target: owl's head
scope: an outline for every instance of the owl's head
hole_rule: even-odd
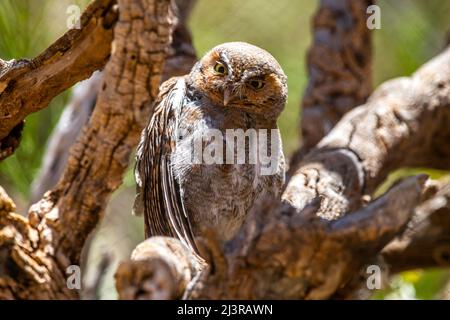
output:
[[[259,114],[276,119],[283,109],[287,98],[287,78],[279,64],[273,56],[261,48],[242,42],[232,42],[219,45],[208,52],[193,68],[190,74],[193,86],[211,99],[214,104],[228,108],[238,108],[248,113]]]

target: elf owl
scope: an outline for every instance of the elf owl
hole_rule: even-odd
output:
[[[197,62],[188,75],[169,79],[161,85],[159,96],[155,101],[154,110],[147,127],[143,130],[137,151],[135,173],[137,192],[134,207],[134,214],[144,213],[146,237],[158,235],[177,237],[194,252],[198,252],[195,239],[208,229],[213,229],[219,241],[224,242],[235,236],[256,199],[264,193],[271,193],[278,197],[284,182],[284,158],[277,124],[277,120],[284,107],[287,97],[287,78],[275,58],[263,49],[243,42],[232,42],[216,46]],[[275,161],[275,170],[262,172],[268,162],[262,163],[261,149],[268,151],[269,158]],[[244,134],[245,143],[241,143],[245,156],[238,159],[238,136]],[[200,156],[214,143],[216,148],[209,153],[208,162]],[[266,131],[266,137],[258,134]],[[211,157],[219,161],[211,163]],[[234,134],[233,143],[229,138]]]

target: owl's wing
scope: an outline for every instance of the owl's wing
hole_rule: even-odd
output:
[[[142,133],[136,156],[135,174],[137,193],[133,210],[136,215],[144,213],[146,230],[146,237],[158,235],[177,237],[195,252],[198,252],[187,213],[184,207],[181,188],[173,175],[170,157],[175,148],[178,134],[178,122],[186,95],[186,87],[184,78],[171,78],[161,86],[159,95],[155,103],[154,113],[149,124]]]

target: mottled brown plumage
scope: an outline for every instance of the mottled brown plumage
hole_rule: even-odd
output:
[[[240,42],[221,44],[214,48],[201,59],[187,76],[170,79],[162,84],[151,120],[143,132],[137,152],[135,173],[137,185],[137,194],[134,209],[135,213],[145,213],[146,236],[163,235],[177,237],[193,250],[197,251],[194,237],[201,235],[206,228],[213,228],[222,241],[229,240],[235,235],[257,197],[266,192],[278,194],[284,181],[284,160],[276,121],[284,107],[287,96],[286,77],[276,60],[267,52],[255,46]],[[200,140],[203,147],[211,146],[213,138],[204,139],[203,133],[212,129],[225,135],[227,130],[272,129],[273,140],[267,142],[268,149],[274,145],[272,141],[279,143],[279,148],[274,148],[272,156],[276,161],[276,170],[271,175],[261,175],[262,163],[249,163],[248,159],[244,164],[220,164],[192,163],[192,145]],[[248,141],[244,146],[247,157],[252,146]]]

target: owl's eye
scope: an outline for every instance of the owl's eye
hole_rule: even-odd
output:
[[[227,69],[222,63],[218,62],[217,61],[214,67],[214,69],[217,73],[225,75],[227,74]]]
[[[265,83],[264,81],[260,80],[252,80],[248,82],[253,89],[257,90],[262,89],[264,87]]]

